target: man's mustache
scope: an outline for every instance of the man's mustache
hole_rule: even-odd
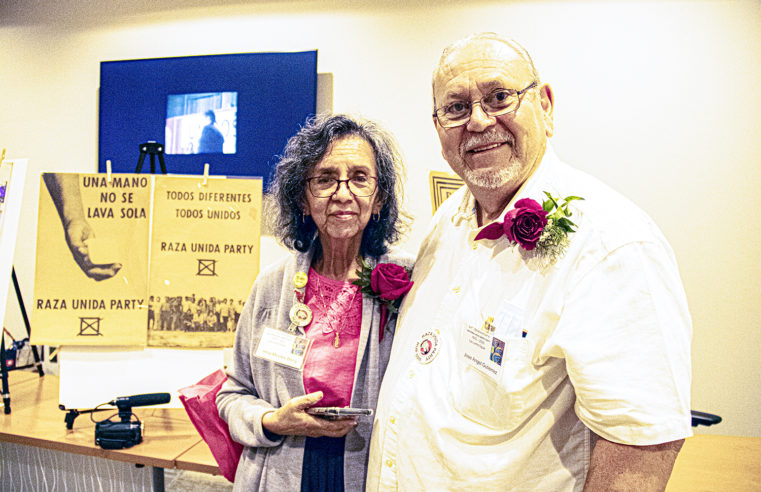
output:
[[[461,155],[464,155],[468,152],[474,149],[494,144],[506,144],[514,148],[515,138],[511,133],[504,130],[493,127],[484,132],[469,134],[460,146]]]

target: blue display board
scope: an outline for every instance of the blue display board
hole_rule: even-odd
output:
[[[272,167],[283,150],[287,139],[294,134],[309,116],[316,112],[317,51],[291,53],[252,53],[101,62],[98,170],[106,172],[106,160],[111,160],[113,172],[134,172],[140,155],[140,144],[150,141],[160,142],[166,147],[165,160],[168,173],[203,174],[204,163],[210,164],[212,174],[233,176],[262,176],[268,185]],[[146,157],[142,171],[148,172],[150,157]],[[211,138],[212,144],[202,142]]]

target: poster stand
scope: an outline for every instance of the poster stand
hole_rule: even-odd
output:
[[[34,364],[29,364],[21,366],[8,367],[6,362],[6,349],[4,341],[4,336],[0,336],[0,374],[2,381],[2,388],[3,410],[5,414],[11,414],[10,394],[8,380],[8,373],[13,370],[24,369],[34,367],[42,378],[44,375],[43,370],[38,351],[36,345],[31,345],[34,360]],[[11,276],[16,296],[28,337],[31,333],[30,324],[14,267],[11,265]],[[5,148],[0,155],[0,164],[5,160]],[[3,298],[2,302],[6,302]]]
[[[36,345],[30,345],[35,363],[19,366],[7,367],[6,356],[5,339],[3,335],[0,339],[0,369],[2,372],[2,390],[4,414],[11,414],[10,396],[8,384],[8,372],[15,370],[25,369],[34,367],[40,377],[44,376],[41,360]],[[27,336],[31,334],[30,324],[21,293],[17,277],[15,272],[15,268],[12,268],[12,279],[21,314],[26,328]]]

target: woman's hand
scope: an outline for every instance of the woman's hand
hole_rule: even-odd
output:
[[[324,393],[320,391],[291,399],[286,405],[264,415],[262,419],[262,425],[267,431],[281,435],[303,435],[309,437],[341,437],[345,435],[356,426],[356,419],[348,418],[336,420],[329,420],[311,415],[305,412],[308,408],[313,406],[322,399]]]

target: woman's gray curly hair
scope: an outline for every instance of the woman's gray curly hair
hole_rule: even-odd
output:
[[[363,233],[360,249],[361,256],[378,257],[387,252],[389,245],[397,241],[406,228],[406,216],[401,212],[403,163],[395,142],[390,134],[371,121],[339,114],[335,115],[322,115],[308,119],[299,132],[288,140],[282,156],[276,165],[268,193],[275,203],[272,220],[274,233],[286,247],[303,252],[308,251],[314,243],[318,257],[322,252],[316,225],[310,216],[304,217],[303,212],[307,190],[307,179],[311,171],[323,158],[332,142],[348,136],[359,136],[369,143],[374,152],[378,185],[378,198],[382,204],[378,219],[370,219]]]

